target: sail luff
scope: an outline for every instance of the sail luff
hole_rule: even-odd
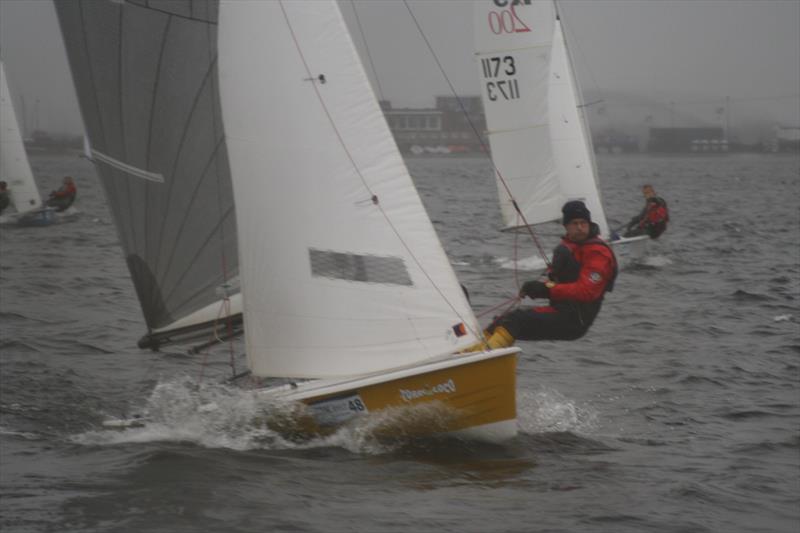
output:
[[[580,79],[575,68],[572,51],[567,38],[563,23],[559,19],[559,24],[564,42],[564,46],[567,56],[569,69],[572,77],[573,90],[576,96],[576,103],[581,125],[581,130],[584,140],[584,145],[588,151],[595,192],[597,199],[596,207],[597,211],[596,221],[600,229],[600,234],[606,238],[610,238],[608,223],[603,206],[602,195],[600,190],[599,175],[592,136],[588,117],[586,112],[587,106],[584,102],[581,86]]]
[[[560,178],[562,193],[567,200],[578,199],[584,201],[592,214],[592,220],[599,225],[601,235],[608,236],[608,227],[598,190],[596,166],[590,138],[579,105],[580,93],[560,20],[556,20],[554,30],[549,97],[551,117],[551,139],[556,165]]]

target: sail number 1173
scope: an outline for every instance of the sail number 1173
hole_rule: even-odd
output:
[[[481,59],[483,77],[486,79],[486,87],[488,99],[493,102],[500,99],[507,100],[518,99],[520,96],[518,81],[515,76],[517,72],[515,64],[514,57],[510,55],[500,56],[486,57]]]

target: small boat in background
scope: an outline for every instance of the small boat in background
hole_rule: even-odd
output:
[[[0,135],[0,181],[5,181],[8,186],[10,205],[13,211],[0,215],[0,224],[9,224],[25,226],[45,226],[56,222],[56,213],[54,209],[44,206],[28,159],[10,92],[4,65],[0,59],[0,127],[2,131]]]

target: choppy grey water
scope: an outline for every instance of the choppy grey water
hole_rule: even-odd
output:
[[[325,439],[300,445],[284,441],[249,422],[256,408],[248,394],[216,384],[231,371],[224,355],[212,355],[201,371],[202,357],[152,353],[134,348],[144,326],[111,221],[89,163],[71,156],[37,156],[31,160],[43,191],[51,190],[67,172],[78,178],[80,219],[48,228],[0,228],[0,529],[9,532],[347,531],[414,532],[796,532],[800,527],[800,234],[800,157],[737,155],[709,157],[604,156],[598,161],[609,218],[623,222],[641,207],[640,184],[651,181],[670,204],[673,223],[663,238],[652,243],[643,261],[626,266],[590,333],[578,342],[522,342],[518,384],[520,436],[502,447],[455,441],[375,442],[367,425],[356,425]],[[478,311],[499,303],[513,292],[514,272],[506,267],[514,253],[514,236],[497,232],[500,222],[489,165],[484,159],[417,159],[408,163],[440,236]],[[159,413],[161,423],[122,432],[103,429],[101,422],[145,405]],[[534,247],[525,240],[520,256],[534,256]]]

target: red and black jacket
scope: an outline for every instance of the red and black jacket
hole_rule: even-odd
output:
[[[547,275],[555,284],[550,290],[550,304],[558,312],[573,315],[578,324],[587,330],[599,312],[605,292],[612,290],[618,273],[617,259],[610,246],[598,236],[599,230],[596,224],[592,223],[589,238],[581,243],[576,243],[564,238],[554,251],[552,263]]]
[[[654,239],[658,237],[666,230],[669,219],[669,213],[666,201],[659,197],[652,197],[647,199],[647,202],[639,223],[639,227],[643,229],[650,237]]]
[[[77,192],[76,186],[72,183],[65,183],[57,190],[50,195],[56,198],[71,198],[75,196]]]

